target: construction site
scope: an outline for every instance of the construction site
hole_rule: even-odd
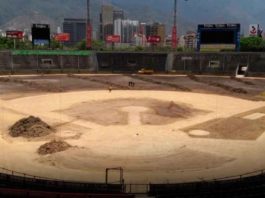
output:
[[[165,75],[151,75],[77,74],[43,75],[28,75],[0,76],[0,104],[1,112],[0,117],[1,147],[0,151],[2,168],[36,176],[73,181],[98,182],[105,182],[105,168],[121,167],[124,171],[123,178],[125,182],[129,184],[168,183],[209,180],[243,174],[264,169],[265,165],[263,158],[264,151],[265,113],[265,79],[251,77],[241,79],[225,76]],[[119,178],[119,172],[114,172],[109,175],[109,182],[115,183]]]

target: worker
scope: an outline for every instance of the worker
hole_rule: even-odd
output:
[[[109,93],[113,92],[112,91],[112,86],[109,86]]]

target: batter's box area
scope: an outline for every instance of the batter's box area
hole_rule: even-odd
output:
[[[221,118],[215,119],[193,126],[184,129],[183,131],[189,134],[190,137],[199,138],[227,139],[232,140],[255,140],[259,138],[265,131],[265,107],[258,109],[227,118]]]

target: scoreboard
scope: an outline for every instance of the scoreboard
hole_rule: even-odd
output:
[[[197,40],[197,50],[200,51],[213,51],[230,50],[239,51],[240,49],[240,24],[205,24],[201,25],[198,25]]]
[[[33,24],[32,27],[32,44],[35,45],[45,45],[50,44],[50,26],[47,24]]]

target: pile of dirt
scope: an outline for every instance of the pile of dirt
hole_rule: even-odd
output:
[[[149,109],[140,113],[141,123],[151,125],[164,125],[173,123],[178,120],[190,118],[199,115],[207,113],[208,112],[198,109],[196,109],[189,105],[181,103],[176,103],[173,101],[164,101],[155,99],[147,98],[121,98],[117,99],[98,100],[76,104],[67,109],[62,110],[58,111],[65,114],[77,119],[81,119],[101,125],[105,126],[114,125],[128,125],[129,119],[129,112],[123,109],[127,107],[146,108]]]
[[[73,147],[67,143],[63,141],[60,141],[54,140],[52,141],[47,143],[39,147],[38,152],[40,155],[44,155],[57,153],[60,152],[65,151],[70,148]]]
[[[191,117],[198,112],[200,112],[200,111],[189,107],[184,105],[185,104],[180,105],[176,104],[172,101],[168,103],[162,103],[162,102],[157,104],[157,105],[152,106],[152,107],[158,115],[165,117],[182,118],[186,118]]]
[[[9,134],[13,137],[24,137],[29,138],[42,137],[48,135],[54,131],[51,127],[40,119],[40,118],[32,116],[27,117],[29,118],[24,118],[18,121],[12,126],[11,126],[9,130]]]

